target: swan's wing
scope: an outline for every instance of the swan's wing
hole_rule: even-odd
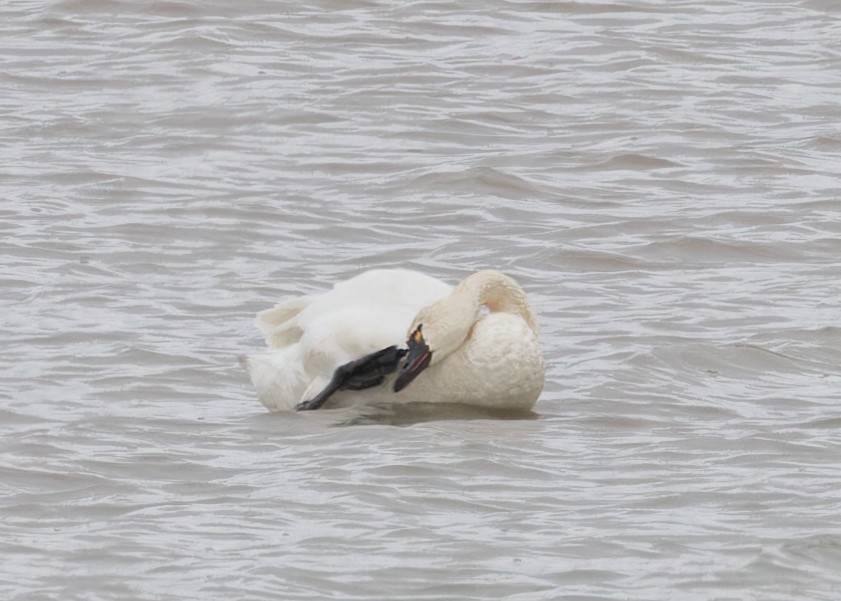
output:
[[[256,317],[255,324],[264,336],[269,348],[279,350],[299,341],[303,333],[303,328],[299,325],[298,315],[313,303],[317,296],[305,296],[289,299],[272,308],[259,312]]]
[[[365,308],[375,305],[387,308],[411,310],[415,313],[425,306],[450,293],[452,287],[425,274],[403,269],[379,270],[368,271],[336,285],[328,293],[291,298],[257,314],[256,325],[263,334],[270,349],[280,350],[298,342],[313,325],[334,313],[357,308]]]
[[[452,287],[421,273],[401,270],[371,270],[339,284],[324,294],[292,298],[258,314],[256,324],[266,338],[270,353],[249,357],[245,363],[262,403],[272,409],[290,409],[323,390],[332,380],[338,367],[360,360],[390,347],[402,347],[405,343],[407,330],[419,309],[450,293]],[[343,384],[349,389],[367,384],[377,386],[377,372],[362,371]]]
[[[405,332],[414,317],[413,311],[404,307],[374,305],[363,307],[353,307],[330,313],[309,323],[299,345],[303,353],[303,362],[308,373],[330,377],[339,367],[391,346],[403,346],[405,341]]]
[[[374,305],[385,307],[405,308],[415,313],[425,306],[449,294],[452,287],[429,276],[408,270],[397,269],[393,270],[372,270],[335,285],[333,289],[317,297],[302,311],[297,320],[300,326],[306,330],[310,322],[337,311],[356,308],[365,308]]]
[[[310,323],[298,346],[302,351],[302,365],[311,378],[303,395],[296,401],[299,409],[317,409],[334,393],[340,390],[362,390],[382,384],[388,375],[396,371],[400,359],[406,352],[398,347],[404,346],[405,332],[414,315],[412,310],[401,307],[372,305],[363,308],[357,307],[335,312]]]

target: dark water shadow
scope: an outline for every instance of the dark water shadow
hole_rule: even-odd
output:
[[[440,403],[401,403],[386,405],[370,405],[355,407],[342,419],[332,425],[337,426],[378,425],[408,426],[419,423],[439,421],[468,420],[534,420],[539,418],[539,414],[532,411],[519,411],[483,408],[469,405]]]

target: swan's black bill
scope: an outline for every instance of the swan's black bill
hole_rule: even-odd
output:
[[[420,325],[418,328],[413,332],[408,341],[408,353],[406,360],[399,373],[394,383],[393,390],[398,392],[407,386],[431,363],[432,353],[423,337]]]
[[[332,394],[339,390],[363,390],[380,384],[385,380],[386,376],[396,371],[400,361],[406,354],[406,350],[391,346],[345,364],[336,369],[330,382],[320,393],[313,398],[300,403],[295,407],[298,411],[318,409],[327,402]]]

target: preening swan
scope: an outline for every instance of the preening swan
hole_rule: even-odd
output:
[[[470,275],[454,288],[421,273],[405,270],[373,270],[338,284],[328,293],[291,299],[258,314],[256,322],[266,339],[270,352],[247,357],[244,362],[262,403],[271,410],[312,409],[363,403],[460,403],[492,409],[528,410],[534,405],[543,388],[545,368],[538,341],[536,319],[524,292],[514,280],[495,270],[483,270]]]

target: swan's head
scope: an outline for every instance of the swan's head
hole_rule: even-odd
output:
[[[394,391],[398,392],[407,386],[426,368],[443,360],[463,344],[475,321],[475,312],[470,306],[454,302],[452,297],[447,297],[421,310],[416,317],[409,331],[407,343],[408,351],[405,361],[394,383]]]

